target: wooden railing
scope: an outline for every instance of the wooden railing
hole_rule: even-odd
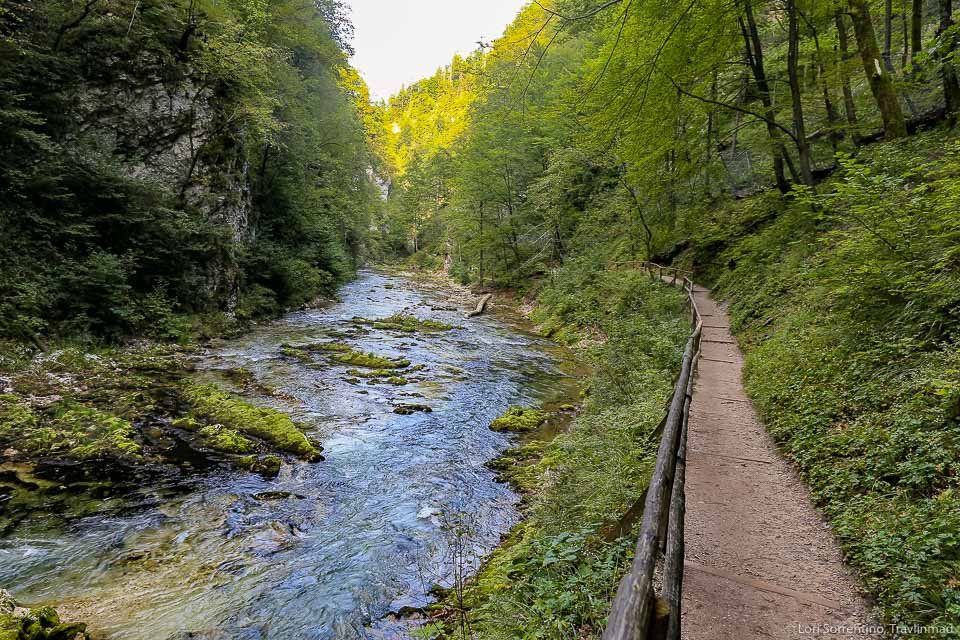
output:
[[[687,427],[694,377],[700,353],[702,319],[694,297],[694,285],[688,272],[647,262],[611,264],[614,269],[642,269],[652,276],[680,288],[686,293],[685,305],[690,313],[692,330],[684,351],[679,378],[676,383],[663,428],[654,471],[647,491],[639,538],[631,568],[620,582],[602,640],[676,640],[680,639],[681,605],[684,553],[684,525],[685,503],[684,492]],[[661,594],[655,594],[655,574],[662,555]]]

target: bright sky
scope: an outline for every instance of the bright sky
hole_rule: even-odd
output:
[[[487,42],[499,37],[527,0],[347,0],[352,8],[352,19],[355,29],[353,65],[360,71],[370,88],[373,99],[388,98],[402,87],[432,74],[439,68],[449,63],[455,53],[466,54],[476,49],[481,38]]]

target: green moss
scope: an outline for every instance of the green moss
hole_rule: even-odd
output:
[[[270,477],[275,477],[279,472],[282,465],[282,461],[280,457],[272,455],[262,457],[252,456],[245,456],[239,459],[237,464],[241,468]]]
[[[0,614],[0,640],[19,640],[20,625],[18,620],[12,616],[8,615]]]
[[[439,321],[431,320],[422,320],[408,314],[396,314],[386,318],[374,320],[358,317],[353,318],[352,322],[356,324],[371,326],[378,329],[397,331],[404,333],[433,332],[439,332],[448,331],[455,328],[453,325],[449,325]]]
[[[401,404],[394,407],[393,412],[402,415],[409,415],[418,412],[423,412],[428,413],[432,412],[432,408],[430,406],[423,404],[417,404]]]
[[[408,380],[401,376],[391,376],[385,379],[385,381],[388,384],[395,386],[402,386],[408,384]]]
[[[74,640],[78,637],[90,638],[86,631],[86,625],[82,623],[69,623],[61,622],[60,617],[56,609],[50,606],[39,607],[31,610],[19,609],[17,604],[6,591],[0,589],[0,640]],[[18,615],[13,615],[16,610]]]
[[[409,367],[411,363],[407,360],[403,359],[392,359],[383,357],[370,353],[359,352],[351,349],[350,351],[342,353],[337,353],[330,356],[331,360],[338,363],[373,369],[399,369]]]
[[[315,343],[303,346],[302,349],[313,352],[348,352],[352,349],[348,344],[337,342],[322,342],[320,343]]]
[[[368,370],[350,369],[346,372],[350,377],[363,378],[383,378],[393,376],[396,372],[391,369],[376,369]]]
[[[191,415],[210,423],[223,425],[242,434],[260,439],[280,451],[294,454],[308,460],[319,459],[319,451],[289,417],[282,413],[273,409],[256,407],[226,392],[211,384],[188,384],[184,391],[184,397],[192,404]]]
[[[142,451],[134,429],[130,422],[91,407],[84,406],[72,401],[62,401],[54,404],[47,412],[40,414],[29,407],[25,402],[12,395],[2,395],[0,399],[0,443],[6,444],[31,456],[45,456],[52,455],[81,460],[111,457],[129,459],[139,459]]]
[[[243,436],[235,430],[219,425],[206,425],[199,429],[198,434],[203,444],[215,450],[227,453],[242,454],[248,453],[255,450],[255,444],[251,441]]]
[[[0,443],[12,444],[15,439],[20,439],[26,434],[31,433],[37,429],[38,419],[34,411],[16,396],[4,393],[0,398]]]
[[[298,347],[286,346],[282,346],[280,350],[281,355],[303,362],[312,362],[313,359],[309,351]]]
[[[518,407],[510,407],[504,414],[492,421],[489,426],[493,431],[502,432],[522,433],[531,431],[535,429],[545,422],[549,416],[547,412],[537,409]]]

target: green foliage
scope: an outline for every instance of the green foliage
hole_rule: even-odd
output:
[[[848,558],[858,569],[889,622],[912,624],[957,622],[959,613],[956,580],[960,546],[957,494],[960,471],[960,315],[960,276],[957,259],[960,158],[955,135],[935,130],[903,142],[872,147],[856,159],[840,156],[841,172],[815,193],[805,191],[785,202],[769,196],[715,208],[708,223],[696,212],[707,233],[693,236],[687,259],[714,254],[708,273],[731,303],[733,323],[748,344],[745,384],[784,453],[797,465],[837,534]]]
[[[180,340],[196,329],[184,317],[227,311],[244,320],[309,303],[352,273],[380,198],[367,172],[374,162],[362,115],[365,87],[347,63],[346,36],[350,29],[338,0],[247,1],[234,3],[141,0],[104,3],[16,2],[5,3],[0,19],[0,230],[0,335],[29,340],[48,335],[113,340],[136,336]]]
[[[504,545],[494,553],[465,594],[472,631],[477,638],[598,638],[603,630],[610,600],[629,561],[634,539],[625,516],[645,489],[652,471],[657,446],[656,430],[673,386],[673,378],[689,329],[680,309],[681,294],[636,273],[605,271],[584,260],[560,270],[540,294],[539,317],[578,339],[583,353],[595,365],[584,407],[569,429],[549,443],[534,442],[512,450],[492,465],[527,497],[527,519],[513,530]],[[622,367],[629,361],[632,373],[626,376]],[[623,354],[620,361],[611,360],[611,353]],[[541,413],[527,409],[528,413],[539,419]]]

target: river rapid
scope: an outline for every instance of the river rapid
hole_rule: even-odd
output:
[[[228,383],[216,372],[241,366],[281,394],[248,399],[289,413],[323,444],[325,460],[317,463],[286,462],[277,478],[219,469],[200,474],[187,491],[164,497],[146,486],[141,506],[114,516],[81,519],[64,530],[47,533],[35,527],[0,541],[0,584],[24,602],[60,602],[111,639],[152,640],[171,638],[304,639],[405,637],[408,626],[389,614],[429,604],[432,584],[449,585],[456,564],[475,568],[519,517],[517,496],[485,466],[509,446],[511,437],[486,428],[507,406],[565,402],[575,386],[571,363],[563,351],[496,314],[464,320],[463,298],[452,303],[449,290],[379,273],[365,272],[340,290],[340,301],[322,309],[299,311],[210,349],[199,362],[200,376]],[[344,366],[305,362],[281,355],[281,344],[306,344],[328,339],[347,342],[355,348],[425,366],[404,386],[350,379]],[[457,326],[447,332],[406,334],[351,323],[353,317],[382,318],[401,312]],[[393,407],[413,403],[428,405],[433,411],[398,416]]]

